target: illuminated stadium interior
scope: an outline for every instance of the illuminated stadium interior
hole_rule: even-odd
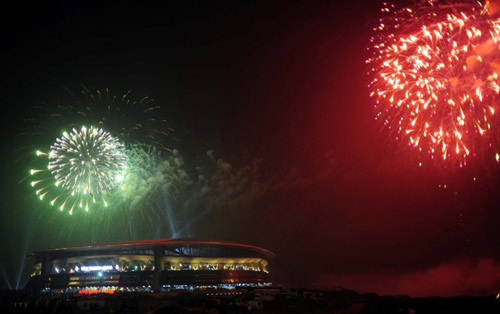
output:
[[[224,241],[187,238],[167,239],[99,244],[53,249],[27,254],[34,259],[34,270],[27,288],[40,292],[52,291],[86,293],[113,293],[117,291],[169,291],[175,289],[186,289],[190,290],[208,288],[234,289],[240,287],[257,287],[270,285],[268,262],[274,255],[271,251],[255,246]]]

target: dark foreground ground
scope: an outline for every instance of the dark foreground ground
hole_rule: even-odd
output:
[[[154,314],[171,313],[328,313],[350,314],[355,313],[486,313],[500,313],[500,301],[495,296],[485,297],[465,297],[443,298],[439,297],[411,298],[407,296],[380,296],[373,294],[359,294],[353,291],[344,289],[338,289],[330,291],[314,291],[302,289],[286,291],[279,289],[250,290],[252,291],[207,290],[190,292],[180,291],[158,294],[120,293],[109,295],[94,295],[90,296],[72,295],[44,295],[37,297],[30,296],[22,291],[0,291],[0,313],[150,313]]]

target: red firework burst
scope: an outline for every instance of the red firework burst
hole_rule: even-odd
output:
[[[487,155],[499,159],[496,142],[500,131],[498,114],[500,103],[500,19],[495,15],[492,4],[475,1],[425,1],[410,7],[398,7],[392,4],[384,4],[381,18],[372,38],[371,56],[366,62],[372,65],[370,72],[372,78],[370,83],[371,95],[375,100],[376,119],[382,122],[391,135],[434,159],[455,160],[461,167],[473,156]]]

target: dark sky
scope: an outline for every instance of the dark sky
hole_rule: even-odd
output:
[[[19,4],[13,10],[3,10],[0,57],[2,83],[0,87],[3,179],[0,219],[0,269],[3,289],[28,279],[22,263],[24,253],[45,248],[100,241],[117,241],[158,237],[185,236],[221,239],[258,245],[277,253],[272,267],[276,280],[290,287],[330,288],[340,286],[366,292],[419,295],[497,294],[500,283],[500,236],[498,202],[499,170],[480,163],[461,171],[438,164],[419,168],[413,154],[390,140],[373,118],[372,101],[368,96],[365,60],[371,28],[377,19],[379,1],[214,1],[140,2],[58,1],[30,6]],[[130,90],[138,97],[152,96],[175,131],[167,145],[179,151],[182,166],[193,179],[201,170],[207,177],[200,185],[180,183],[178,196],[172,200],[167,221],[125,231],[111,225],[105,235],[93,233],[85,222],[58,216],[32,199],[32,190],[20,181],[27,172],[25,146],[36,145],[27,137],[16,136],[35,105],[61,102],[67,95],[65,88],[78,91],[82,83],[92,90],[108,88],[118,95]],[[128,222],[141,227],[147,217],[135,214]]]

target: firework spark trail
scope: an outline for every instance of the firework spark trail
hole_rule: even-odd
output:
[[[31,184],[35,189],[37,197],[48,202],[62,211],[73,213],[73,209],[82,208],[89,212],[90,207],[101,210],[113,202],[111,209],[141,206],[139,200],[146,201],[146,196],[155,198],[159,185],[165,182],[165,171],[158,170],[163,166],[159,160],[166,157],[172,152],[165,141],[172,130],[167,125],[167,121],[161,118],[161,109],[150,97],[134,98],[130,91],[120,95],[111,95],[108,89],[92,91],[82,85],[81,91],[77,94],[68,89],[69,99],[61,99],[55,104],[44,104],[35,108],[31,117],[26,119],[26,126],[19,135],[32,136],[32,141],[46,147],[37,151],[37,158],[31,171]],[[58,138],[51,137],[61,129],[73,130]],[[155,160],[150,159],[147,154],[153,147]],[[148,182],[148,187],[139,186],[139,182]],[[47,138],[51,138],[51,145],[47,143]],[[149,169],[155,169],[156,173],[150,173]],[[87,129],[81,125],[93,126]],[[140,191],[148,194],[139,195]],[[30,155],[33,148],[30,145]],[[129,153],[133,158],[127,158]]]
[[[58,97],[57,103],[47,103],[33,107],[32,115],[25,119],[26,127],[20,130],[19,135],[41,136],[42,142],[48,134],[52,134],[62,128],[79,128],[83,125],[92,125],[106,130],[116,137],[128,144],[147,144],[168,152],[170,148],[166,145],[173,129],[168,126],[168,121],[163,118],[162,107],[156,104],[151,97],[134,98],[132,91],[128,91],[121,95],[114,95],[107,89],[93,91],[82,85],[79,93],[66,88],[68,97]]]
[[[50,204],[54,206],[57,202],[61,212],[66,205],[71,207],[70,215],[75,207],[84,208],[88,211],[89,205],[98,202],[107,207],[106,197],[114,187],[122,181],[127,167],[127,159],[123,145],[109,133],[101,129],[91,127],[87,129],[84,125],[79,131],[75,129],[70,133],[64,132],[62,137],[56,139],[49,153],[37,152],[37,155],[42,157],[48,161],[47,169],[34,169],[29,172],[41,178],[31,183],[40,199],[51,198]]]
[[[371,95],[375,100],[376,117],[395,138],[428,155],[431,159],[454,160],[462,167],[470,157],[487,153],[499,161],[496,139],[500,130],[497,114],[499,108],[500,38],[500,20],[495,18],[490,6],[481,2],[465,1],[430,1],[422,2],[413,7],[398,8],[395,4],[384,4],[382,11],[384,15],[375,29],[370,50],[371,56],[366,62],[371,65],[370,74],[372,78],[370,83]]]

